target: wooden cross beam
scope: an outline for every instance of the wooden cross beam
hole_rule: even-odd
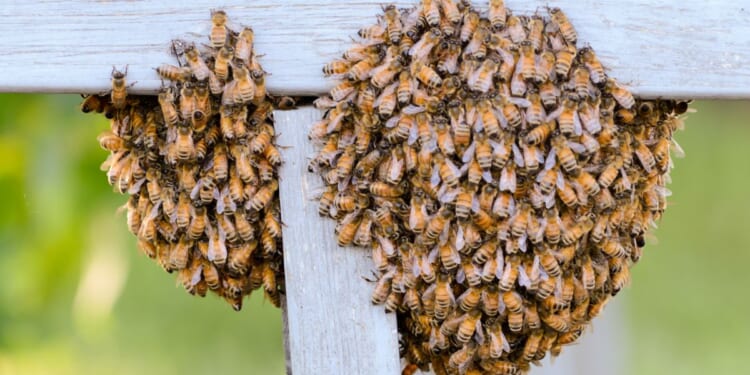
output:
[[[0,91],[33,92],[100,92],[108,89],[111,67],[129,65],[128,80],[137,82],[131,90],[136,93],[153,93],[162,85],[153,68],[175,59],[169,55],[171,39],[178,38],[205,44],[210,26],[209,9],[224,8],[235,24],[252,26],[255,31],[257,53],[265,55],[261,60],[263,67],[272,74],[266,79],[269,91],[280,94],[321,94],[333,85],[322,76],[321,67],[344,51],[359,28],[374,23],[382,2],[370,0],[285,0],[227,0],[219,2],[204,0],[186,2],[61,0],[37,1],[6,0],[0,10],[3,21],[0,25]],[[612,76],[629,86],[638,96],[685,98],[750,98],[750,3],[746,0],[717,0],[710,2],[695,0],[634,1],[610,0],[505,0],[507,8],[519,14],[544,13],[547,6],[563,8],[577,29],[581,43],[593,47]],[[418,2],[401,0],[394,3],[405,8]]]
[[[371,0],[287,0],[242,0],[174,2],[152,1],[6,0],[0,10],[0,92],[97,93],[109,90],[111,68],[128,66],[128,82],[136,82],[130,92],[142,94],[155,93],[162,84],[153,67],[175,61],[170,54],[170,41],[176,38],[204,44],[210,27],[209,9],[224,9],[236,26],[253,26],[262,65],[269,73],[267,84],[272,94],[315,95],[326,92],[334,83],[322,77],[321,67],[344,52],[359,28],[373,23],[382,3]],[[286,310],[289,355],[288,366],[296,374],[394,374],[400,372],[395,316],[368,302],[372,285],[361,278],[370,275],[371,262],[363,249],[340,249],[335,244],[332,221],[319,218],[313,197],[318,178],[306,172],[307,159],[312,151],[306,136],[310,124],[322,114],[311,108],[275,113],[280,145],[286,146],[280,178],[287,293]],[[506,0],[506,6],[517,14],[544,13],[547,6],[563,8],[578,31],[580,42],[593,47],[612,76],[629,86],[636,95],[646,97],[695,98],[750,98],[750,0],[718,0],[710,2],[694,0],[632,1],[610,0]],[[399,6],[410,7],[418,1],[394,1]]]

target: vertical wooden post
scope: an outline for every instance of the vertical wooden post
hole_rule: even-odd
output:
[[[284,147],[284,164],[280,171],[280,196],[282,212],[285,272],[286,276],[286,338],[291,364],[288,368],[295,375],[320,374],[398,374],[400,369],[395,314],[385,314],[383,306],[372,306],[369,301],[373,284],[362,278],[372,275],[372,262],[366,249],[340,248],[336,243],[333,221],[319,216],[315,199],[322,184],[318,176],[307,173],[307,163],[314,150],[307,136],[312,123],[321,118],[321,112],[310,107],[289,111],[274,112],[278,144]]]

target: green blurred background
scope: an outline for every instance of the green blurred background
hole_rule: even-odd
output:
[[[134,238],[126,231],[124,215],[115,212],[127,199],[112,192],[98,166],[107,157],[95,138],[109,123],[101,116],[85,115],[77,111],[78,96],[0,95],[0,343],[0,374],[130,374],[134,373],[191,374],[215,373],[280,374],[284,372],[280,311],[255,295],[238,314],[220,299],[211,296],[201,299],[188,295],[160,267],[137,251]],[[690,115],[686,131],[677,136],[688,157],[677,160],[673,176],[671,204],[657,232],[658,242],[648,244],[642,261],[634,271],[632,287],[621,295],[629,339],[621,341],[626,354],[629,374],[665,374],[744,373],[747,367],[745,356],[750,343],[750,302],[747,298],[750,231],[750,200],[748,196],[750,149],[750,102],[699,102],[694,105],[698,112]]]

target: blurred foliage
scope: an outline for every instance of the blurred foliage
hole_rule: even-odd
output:
[[[0,220],[0,374],[160,373],[165,374],[238,373],[283,374],[280,312],[257,295],[237,314],[219,298],[196,298],[185,293],[168,274],[136,250],[134,238],[126,231],[124,215],[115,213],[126,198],[113,193],[98,165],[107,157],[96,141],[97,134],[109,126],[103,117],[83,114],[77,111],[78,98],[71,96],[0,95]],[[643,260],[634,270],[632,287],[624,294],[630,334],[622,343],[632,360],[629,366],[633,374],[664,374],[743,373],[746,367],[743,350],[750,346],[750,301],[744,298],[750,278],[744,269],[750,260],[750,233],[744,226],[750,219],[750,202],[745,198],[750,171],[745,164],[750,158],[750,130],[745,119],[750,118],[748,102],[701,102],[677,138],[689,156],[675,161],[670,208],[646,249]]]
[[[77,110],[79,98],[72,96],[7,95],[0,95],[0,265],[0,374],[80,374],[97,373],[120,374],[147,373],[176,374],[231,373],[282,374],[284,367],[281,334],[281,312],[258,296],[253,296],[240,313],[234,312],[223,300],[210,296],[203,299],[189,295],[176,285],[175,276],[168,274],[136,249],[135,240],[126,230],[124,214],[115,211],[126,202],[126,197],[113,193],[99,167],[107,154],[97,145],[96,136],[109,125],[101,115],[84,115]]]

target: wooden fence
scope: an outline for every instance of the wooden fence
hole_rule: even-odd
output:
[[[343,52],[360,26],[371,24],[381,5],[380,1],[288,0],[245,0],[173,2],[155,1],[108,1],[59,0],[37,1],[5,0],[0,8],[0,92],[97,93],[108,90],[111,67],[129,65],[128,80],[136,83],[130,91],[143,94],[154,93],[162,85],[153,68],[173,59],[169,54],[169,42],[175,38],[202,42],[209,31],[209,9],[224,9],[236,24],[251,25],[256,33],[256,49],[269,76],[266,84],[274,94],[315,95],[325,92],[333,83],[323,78],[320,67]],[[384,314],[382,306],[369,305],[371,285],[361,277],[371,275],[371,262],[363,249],[338,249],[333,238],[333,223],[318,216],[313,194],[319,178],[308,174],[305,167],[312,150],[306,136],[310,124],[322,114],[311,108],[275,113],[280,144],[285,146],[280,189],[284,234],[287,296],[285,314],[289,368],[296,374],[395,374],[400,372],[395,315]],[[593,47],[613,77],[630,86],[634,94],[646,97],[697,98],[750,98],[750,0],[717,0],[712,2],[693,0],[633,1],[613,0],[506,0],[506,6],[518,14],[532,14],[553,6],[563,8],[579,32],[579,40]],[[568,364],[555,373],[579,373],[583,367]],[[608,344],[598,341],[591,350],[605,351]],[[398,6],[411,6],[415,2],[395,1]],[[608,334],[596,334],[599,340],[607,341]]]

